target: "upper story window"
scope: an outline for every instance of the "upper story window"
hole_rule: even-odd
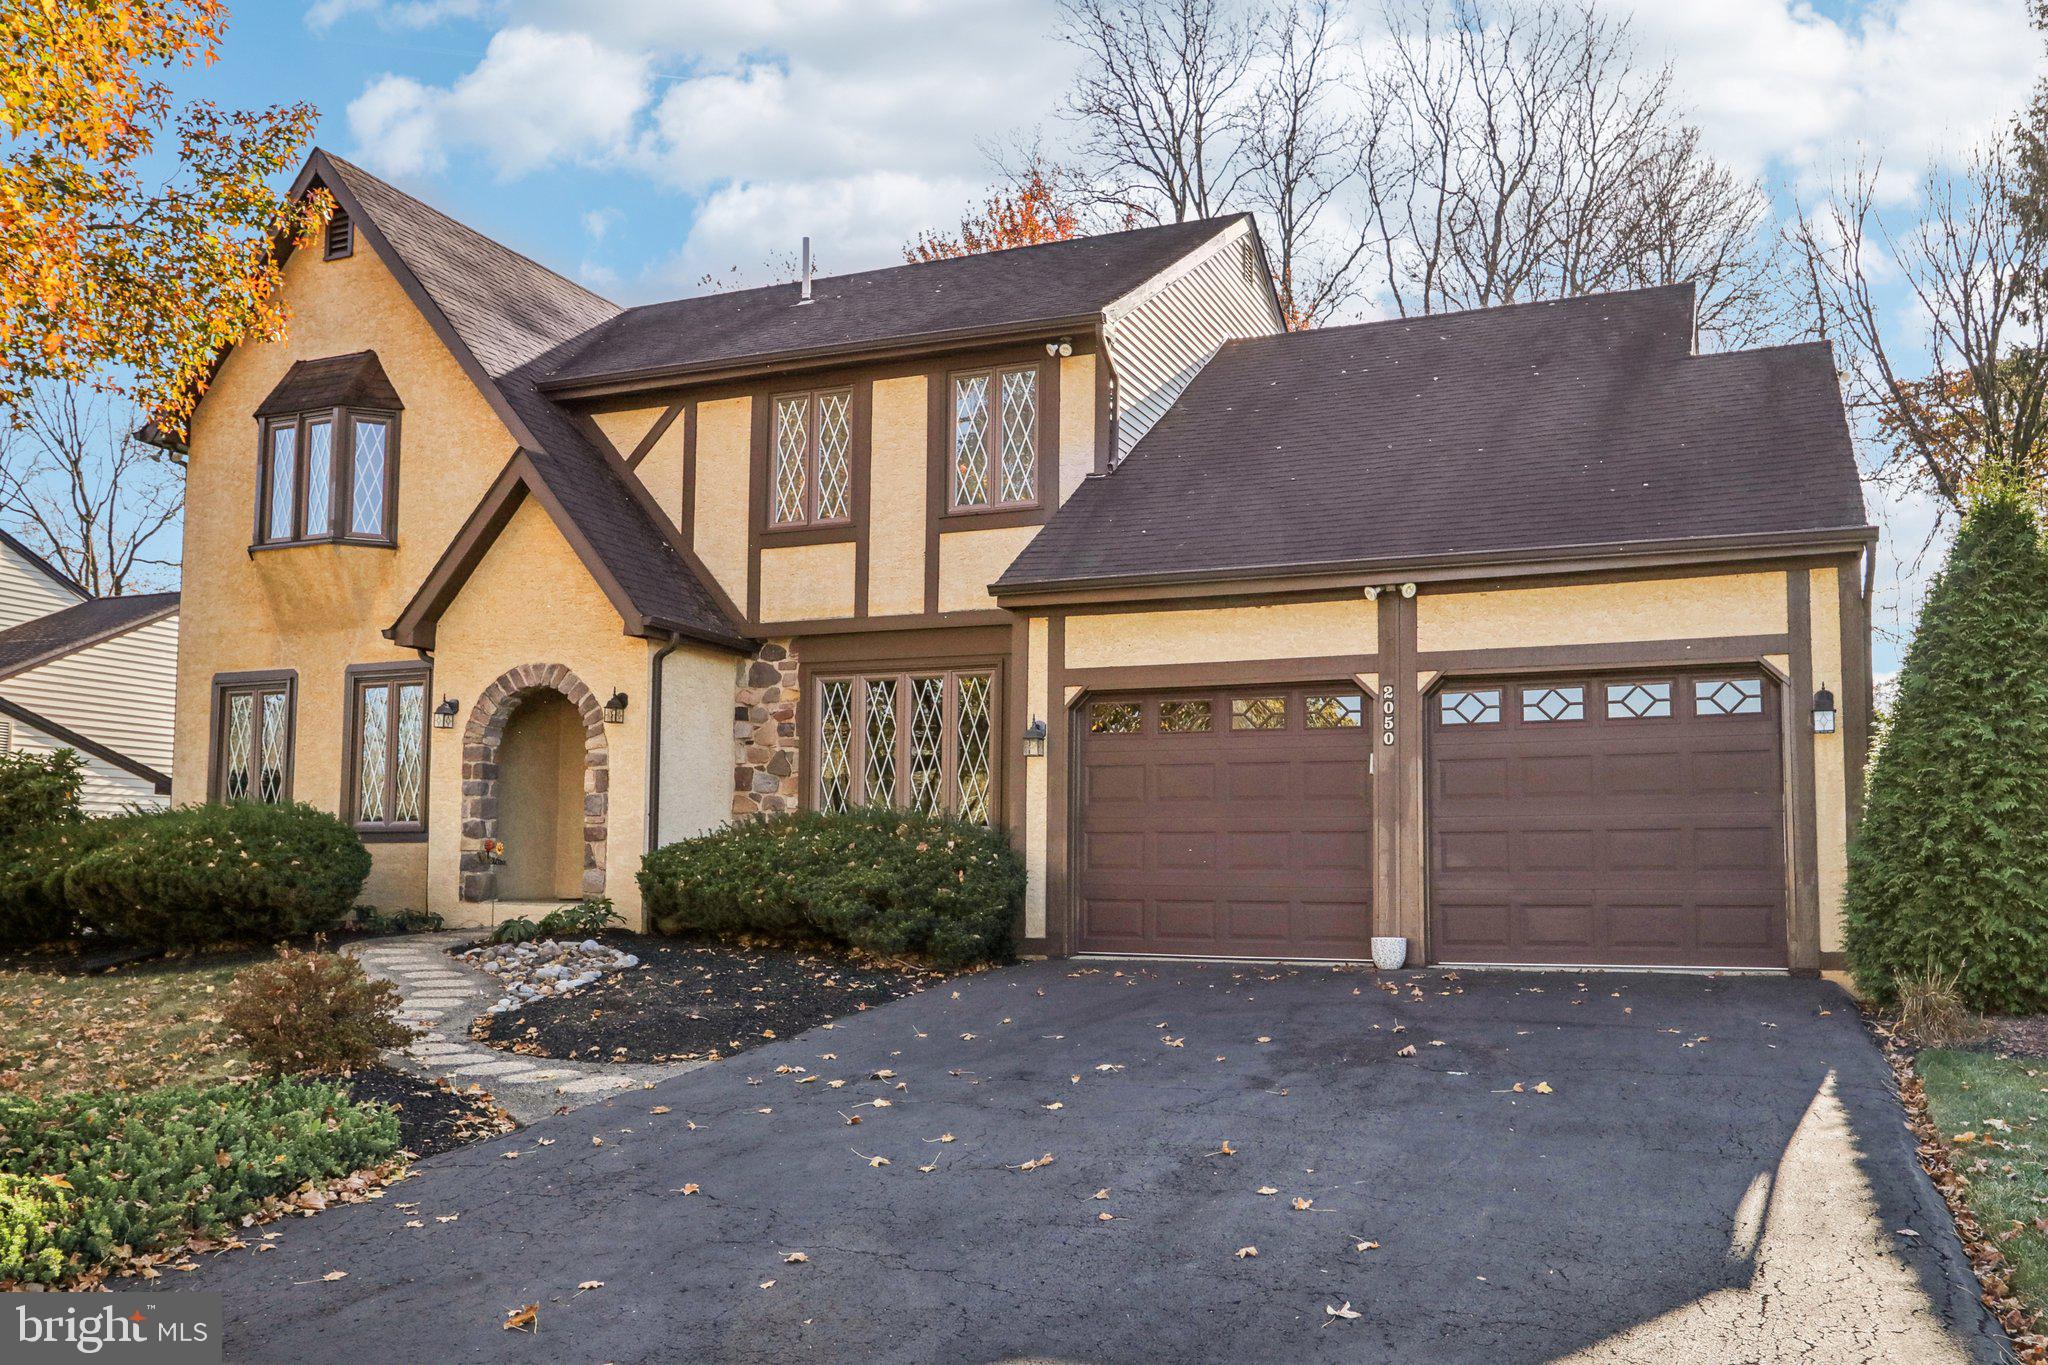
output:
[[[777,396],[773,402],[771,526],[778,528],[823,525],[848,522],[852,515],[852,393],[848,389]]]
[[[1034,365],[955,375],[952,382],[952,466],[950,504],[953,510],[1001,509],[1031,506],[1038,501],[1038,367]]]
[[[323,259],[332,260],[352,255],[354,238],[352,221],[346,210],[336,205],[326,225],[323,238]]]
[[[258,476],[257,542],[263,546],[329,541],[387,545],[395,544],[397,441],[401,404],[372,353],[296,363],[257,411],[261,433]]]

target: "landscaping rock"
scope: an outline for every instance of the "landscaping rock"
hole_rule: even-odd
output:
[[[459,956],[502,981],[505,992],[486,1012],[498,1013],[544,999],[559,998],[598,982],[605,974],[639,967],[639,958],[589,938],[579,943],[548,940],[515,944],[484,944],[466,950]]]

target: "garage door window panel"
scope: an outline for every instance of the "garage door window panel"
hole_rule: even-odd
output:
[[[1170,700],[1159,703],[1159,730],[1165,734],[1207,734],[1213,731],[1213,703],[1208,700]]]
[[[831,811],[862,805],[896,806],[927,814],[950,814],[979,823],[993,823],[993,794],[997,789],[992,725],[995,709],[992,671],[822,678],[815,683],[818,760],[812,795],[816,808]]]
[[[1439,701],[1439,721],[1445,726],[1498,724],[1501,718],[1501,692],[1497,689],[1448,691],[1441,694]]]
[[[1238,731],[1269,731],[1285,729],[1287,722],[1287,699],[1283,696],[1262,696],[1249,698],[1239,698],[1232,701],[1232,729]]]
[[[1580,685],[1523,688],[1521,694],[1522,718],[1525,723],[1571,722],[1585,720],[1585,688]]]
[[[1142,707],[1134,703],[1114,702],[1097,702],[1090,705],[1090,733],[1100,735],[1134,735],[1142,733],[1144,728]]]
[[[1761,679],[1751,678],[1695,680],[1695,712],[1702,717],[1749,715],[1761,714],[1763,710]]]
[[[1361,693],[1343,694],[1311,694],[1306,697],[1304,705],[1305,722],[1308,729],[1349,729],[1362,727],[1363,699]]]
[[[1609,683],[1606,688],[1606,710],[1608,720],[1645,720],[1668,719],[1672,716],[1672,684],[1668,681]]]

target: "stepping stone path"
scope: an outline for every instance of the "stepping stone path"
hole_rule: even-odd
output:
[[[446,1078],[456,1087],[479,1084],[522,1125],[543,1118],[564,1106],[574,1108],[708,1064],[702,1061],[665,1064],[610,1064],[529,1057],[489,1047],[468,1037],[469,1025],[503,995],[503,982],[451,955],[449,949],[477,942],[482,931],[467,929],[378,939],[348,947],[369,975],[396,983],[403,1001],[402,1017],[427,1031],[407,1050],[384,1054],[387,1064],[430,1079]]]

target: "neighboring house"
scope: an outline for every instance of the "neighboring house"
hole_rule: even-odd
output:
[[[286,262],[291,337],[224,356],[191,429],[176,796],[294,798],[343,812],[372,844],[370,900],[480,923],[523,903],[604,893],[635,922],[643,851],[755,813],[880,801],[956,812],[1006,830],[1029,866],[1023,951],[1362,958],[1374,933],[1406,935],[1415,960],[1819,968],[1839,955],[1841,889],[1869,714],[1868,528],[1828,349],[1818,345],[1699,357],[1690,286],[1286,335],[1250,219],[1214,219],[622,310],[334,157],[315,152],[297,187],[326,186],[341,208],[322,245]],[[1840,726],[1817,723],[1822,691],[1839,700]]]
[[[96,598],[12,536],[0,531],[0,752],[50,752],[67,747],[77,751],[86,763],[82,802],[89,814],[111,814],[134,807],[160,808],[171,792],[179,598],[175,593]]]

